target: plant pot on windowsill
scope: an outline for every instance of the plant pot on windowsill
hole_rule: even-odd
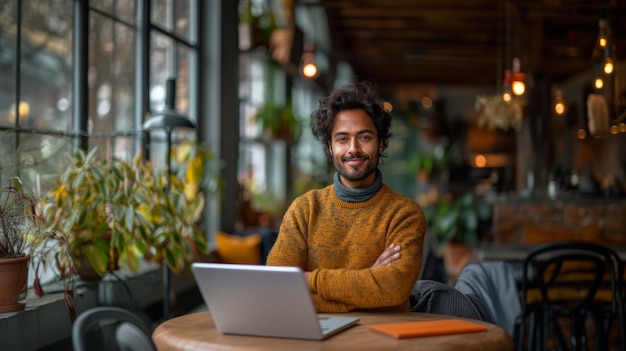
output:
[[[12,258],[0,259],[0,313],[14,312],[25,309],[25,303],[28,275],[28,267],[30,256],[23,256]]]
[[[13,175],[17,171],[6,171],[10,168],[0,167],[0,295],[0,313],[23,310],[27,285],[29,263],[34,269],[34,281],[35,293],[39,296],[44,295],[39,285],[39,267],[46,258],[52,255],[62,255],[64,251],[56,246],[58,238],[48,232],[41,214],[41,203],[38,195],[24,192],[21,178]]]
[[[107,272],[113,272],[119,269],[119,250],[111,246],[110,237],[96,238],[96,242],[86,243],[80,247],[73,250],[71,254],[73,262],[73,266],[76,274],[84,281],[95,282],[99,282]]]

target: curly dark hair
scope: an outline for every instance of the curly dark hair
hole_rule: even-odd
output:
[[[364,110],[372,119],[377,131],[377,136],[382,145],[382,150],[378,156],[382,162],[382,157],[388,157],[384,153],[388,146],[388,140],[391,135],[390,131],[391,121],[391,113],[384,108],[383,104],[378,98],[378,93],[374,83],[364,81],[345,86],[334,91],[328,96],[320,100],[319,109],[312,112],[311,119],[311,126],[314,137],[323,145],[326,156],[331,159],[329,147],[332,129],[334,124],[335,116],[343,110],[360,109]]]

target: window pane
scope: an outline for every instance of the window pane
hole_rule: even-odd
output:
[[[151,19],[152,23],[156,24],[169,31],[171,31],[184,38],[195,41],[197,39],[191,35],[190,0],[153,0],[151,3]]]
[[[135,98],[134,100],[135,90],[134,78],[135,76],[135,57],[134,53],[135,31],[131,28],[116,23],[115,28],[115,44],[113,53],[112,72],[111,71],[113,90],[112,109],[114,114],[115,126],[115,130],[121,131],[125,131],[137,129],[134,118]]]
[[[150,111],[158,111],[163,109],[165,105],[166,89],[166,80],[174,76],[173,69],[173,55],[174,45],[173,40],[163,35],[157,33],[153,31],[151,35],[150,66]]]
[[[0,87],[0,120],[0,126],[9,126],[14,125],[16,90],[15,80],[16,70],[16,40],[15,36],[17,24],[16,21],[17,15],[16,0],[10,0],[1,7],[0,14]],[[5,149],[6,143],[0,143],[0,154],[6,154],[10,151]]]
[[[8,169],[19,165],[19,174],[23,183],[24,187],[27,191],[37,191],[41,194],[48,189],[47,183],[51,180],[53,176],[58,174],[62,167],[63,155],[70,152],[73,144],[69,137],[59,137],[50,135],[26,133],[24,132],[19,133],[19,147],[15,148],[17,136],[18,132],[8,132],[0,135],[0,143],[5,147],[11,145],[12,152],[4,155],[0,161],[0,164]]]
[[[160,26],[170,31],[173,27],[168,20],[169,19],[168,12],[170,0],[153,0],[151,3],[151,22]]]
[[[117,0],[116,3],[116,8],[115,15],[123,20],[134,24],[136,16],[136,2],[127,0]]]
[[[136,0],[90,0],[89,2],[90,8],[96,9],[101,11],[111,16],[123,21],[134,24],[136,15]]]
[[[2,29],[2,58],[13,64],[0,65],[2,80],[8,88],[0,90],[0,123],[13,126],[18,125],[23,128],[64,128],[70,118],[69,100],[71,85],[71,3],[64,1],[51,1],[39,0],[26,2],[22,6],[23,12],[21,54],[16,62],[16,47],[15,37]],[[16,101],[15,78],[17,64],[19,64],[21,90],[18,104]]]
[[[195,60],[195,50],[191,49],[185,45],[177,45],[176,40],[152,31],[151,40],[150,65],[150,111],[160,111],[165,107],[166,93],[166,81],[171,78],[176,79],[175,92],[176,96],[175,107],[178,112],[188,115],[195,112],[190,101],[192,94],[191,89],[195,89],[195,84],[193,83],[198,77],[192,72],[196,70],[193,63]],[[197,120],[195,116],[187,116],[193,120]]]
[[[111,70],[113,62],[114,40],[114,24],[110,19],[106,18],[95,12],[91,12],[90,16],[88,81],[89,87],[89,122],[88,129],[90,133],[96,132],[109,131],[113,128],[113,117],[112,109],[113,91]]]
[[[136,129],[133,116],[134,104],[134,59],[134,45],[135,35],[134,30],[123,24],[115,22],[96,13],[92,13],[89,40],[90,49],[89,58],[89,132],[128,131]]]
[[[115,2],[114,0],[89,0],[89,5],[94,8],[98,9],[106,13],[113,13],[113,6]]]
[[[174,10],[175,33],[181,36],[195,41],[196,38],[192,37],[191,32],[191,21],[189,8],[190,8],[189,0],[176,0]]]
[[[190,96],[191,78],[189,74],[190,65],[192,61],[191,57],[192,51],[185,46],[179,46],[178,55],[178,75],[176,87],[176,107],[179,112],[188,115],[193,121],[197,120],[196,116],[190,116]]]

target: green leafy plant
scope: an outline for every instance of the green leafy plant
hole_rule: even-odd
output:
[[[411,155],[407,164],[407,170],[413,172],[424,172],[429,174],[448,169],[460,163],[461,157],[457,149],[454,145],[438,145],[433,152],[427,152],[423,150],[419,150]]]
[[[60,277],[66,284],[66,301],[73,321],[75,315],[72,285],[77,275],[83,277],[85,267],[90,267],[95,274],[87,278],[96,279],[122,266],[134,271],[138,269],[141,259],[165,264],[177,273],[196,259],[198,254],[207,252],[207,238],[199,224],[206,200],[204,195],[215,191],[220,185],[218,176],[212,177],[206,162],[213,158],[213,154],[201,145],[182,143],[175,148],[174,166],[170,173],[165,166],[156,170],[154,165],[137,154],[131,161],[100,154],[97,147],[87,152],[78,150],[69,155],[67,165],[64,169],[52,182],[52,187],[44,201],[42,217],[50,229],[48,238],[57,240],[56,246],[62,254],[51,252],[43,256],[41,262],[46,266],[54,264],[60,273]]]
[[[265,103],[260,107],[256,115],[256,121],[259,125],[265,134],[275,139],[281,139],[291,143],[296,143],[302,133],[302,128],[300,123],[292,106],[291,102],[287,102],[284,106],[280,106],[274,103],[271,99],[267,99]]]
[[[137,271],[141,259],[167,264],[173,271],[178,272],[195,260],[198,254],[207,252],[207,238],[199,224],[206,201],[206,193],[215,191],[219,185],[219,177],[209,177],[206,162],[213,158],[213,154],[201,145],[183,143],[174,148],[173,167],[170,173],[165,166],[155,170],[154,165],[137,154],[131,161],[100,155],[97,147],[86,153],[80,150],[73,152],[68,168],[55,179],[53,188],[44,207],[44,215],[53,231],[64,234],[72,259],[68,262],[58,261],[59,269],[67,274],[77,271],[81,272],[85,265],[92,267],[98,277],[121,266]]]
[[[492,208],[490,203],[479,201],[472,192],[467,192],[457,198],[451,199],[440,199],[436,205],[425,210],[430,234],[436,238],[441,245],[451,241],[473,246],[477,244],[480,238],[479,226],[480,222],[490,219]]]
[[[239,20],[240,24],[244,24],[249,27],[252,48],[259,46],[268,46],[273,32],[277,26],[275,17],[273,13],[264,2],[257,2],[250,0],[243,0],[239,2]]]
[[[146,183],[151,192],[151,198],[144,204],[144,208],[149,211],[148,218],[153,227],[148,258],[153,261],[163,262],[175,272],[179,272],[197,259],[197,255],[208,251],[206,234],[199,223],[201,219],[207,196],[215,193],[221,186],[221,180],[217,174],[209,165],[210,161],[214,159],[214,154],[207,148],[200,144],[185,142],[174,148],[173,166],[169,183],[167,168],[155,171],[151,164],[144,164],[143,174],[155,174]]]
[[[43,213],[52,230],[63,235],[67,239],[64,243],[73,258],[68,262],[58,261],[61,274],[72,274],[74,270],[82,272],[83,277],[94,279],[118,268],[120,262],[134,270],[139,267],[139,259],[147,253],[153,228],[141,206],[148,203],[151,196],[149,188],[145,185],[146,175],[140,171],[141,159],[139,154],[131,162],[115,157],[107,157],[99,154],[98,148],[94,148],[87,153],[79,149],[70,155],[68,167],[53,181],[53,186],[48,195]],[[89,276],[89,266],[96,275]]]

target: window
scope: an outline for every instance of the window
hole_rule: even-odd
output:
[[[120,156],[133,156],[140,149],[143,135],[141,125],[151,112],[164,108],[166,79],[176,79],[176,107],[181,112],[193,117],[198,115],[198,27],[198,0],[156,0],[152,1],[108,0],[75,1],[61,0],[4,0],[0,6],[0,166],[4,169],[11,167],[19,168],[26,187],[46,192],[46,184],[62,167],[61,156],[79,145],[90,148],[97,145]],[[157,136],[151,142],[158,143],[161,139]],[[142,16],[150,10],[151,16]]]
[[[0,16],[0,106],[0,155],[3,155],[0,164],[5,170],[19,164],[23,167],[22,177],[31,187],[36,184],[37,174],[41,173],[54,162],[49,157],[64,148],[52,136],[39,133],[13,133],[5,132],[18,128],[30,130],[44,130],[53,129],[65,131],[71,129],[71,99],[72,85],[71,74],[72,52],[72,19],[71,1],[29,1],[24,4],[16,0],[10,0],[2,4]]]
[[[197,13],[197,0],[122,1],[112,0],[92,0],[85,11],[80,9],[86,2],[59,0],[7,0],[0,8],[0,122],[1,135],[0,154],[11,155],[20,150],[25,159],[18,161],[26,174],[21,175],[33,185],[37,174],[50,174],[57,170],[49,168],[59,164],[53,158],[71,150],[79,136],[87,136],[89,148],[98,145],[112,148],[115,153],[122,155],[134,154],[140,145],[141,124],[149,112],[164,108],[166,79],[171,78],[177,79],[176,106],[181,112],[197,117],[198,84],[197,71],[197,18],[190,14]],[[76,30],[75,18],[89,29],[84,32]],[[152,14],[148,20],[140,15],[149,9]],[[144,26],[149,34],[144,36],[141,30]],[[149,8],[136,8],[140,3]],[[149,43],[144,43],[142,38],[149,38]],[[141,49],[148,48],[143,56]]]

